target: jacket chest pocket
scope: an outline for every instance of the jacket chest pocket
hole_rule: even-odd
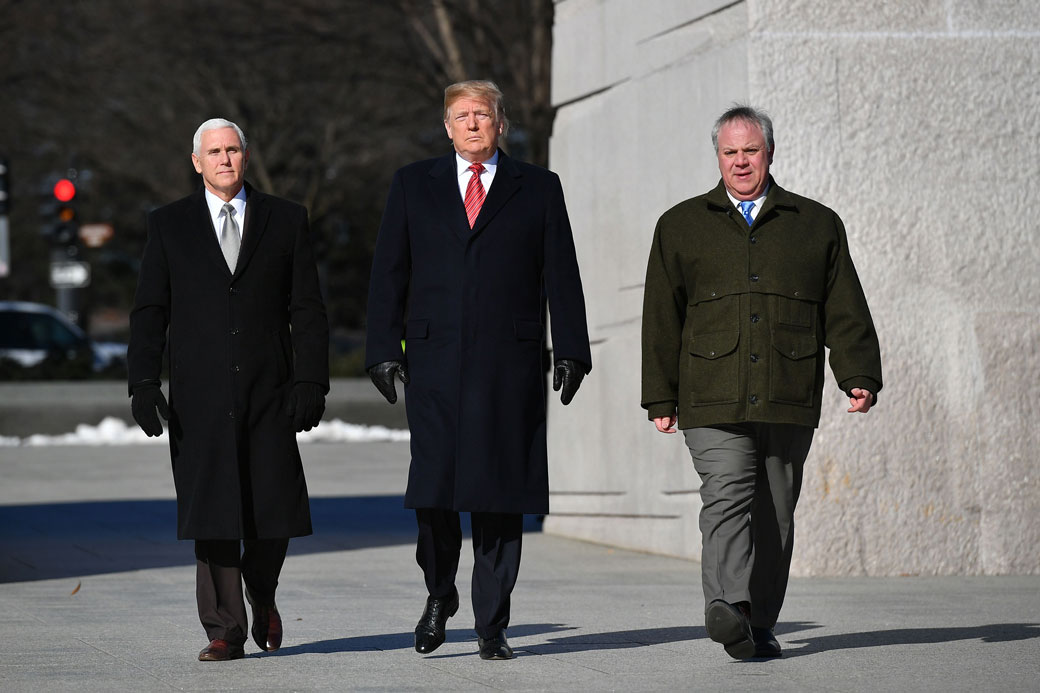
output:
[[[739,399],[738,345],[740,332],[734,330],[692,335],[689,344],[688,367],[686,380],[690,396],[690,403],[694,406],[702,405],[736,403]]]

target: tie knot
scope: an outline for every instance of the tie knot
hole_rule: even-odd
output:
[[[230,217],[233,217],[235,213],[235,207],[230,203],[225,203],[223,206],[223,210],[226,215]]]
[[[485,169],[482,163],[474,163],[468,167],[468,170],[472,171],[474,174],[479,176]]]
[[[755,201],[740,201],[739,205],[742,212],[745,216],[749,214],[755,205]]]

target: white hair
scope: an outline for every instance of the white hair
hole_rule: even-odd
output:
[[[233,129],[236,133],[239,139],[243,151],[247,150],[248,146],[246,138],[240,127],[235,123],[223,118],[212,118],[202,123],[196,131],[193,138],[193,153],[197,156],[201,156],[201,137],[203,132],[210,130],[229,128]]]

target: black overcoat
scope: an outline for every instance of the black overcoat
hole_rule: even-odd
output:
[[[500,152],[498,168],[473,230],[469,228],[458,184],[455,154],[406,166],[394,175],[376,246],[368,301],[367,366],[402,357],[401,341],[404,337],[410,384],[406,386],[406,405],[411,437],[411,461],[405,503],[410,508],[444,508],[458,511],[548,513],[545,388],[541,357],[544,329],[541,306],[548,300],[554,358],[575,360],[592,368],[582,287],[562,187],[556,173],[515,160]]]
[[[202,190],[148,214],[148,233],[130,325],[128,364],[130,384],[160,377],[164,348],[169,348],[170,443],[178,509],[178,538],[188,539],[282,538],[310,534],[311,528],[306,484],[291,419],[286,414],[287,398],[294,382],[313,382],[328,390],[328,326],[310,241],[307,214],[302,206],[256,191],[247,185],[247,202],[240,256],[234,275],[229,270],[221,251]]]

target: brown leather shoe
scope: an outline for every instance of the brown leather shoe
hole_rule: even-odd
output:
[[[247,587],[245,593],[252,609],[253,621],[251,633],[256,644],[261,650],[274,651],[280,648],[282,641],[283,630],[281,618],[276,605],[263,605],[256,602]]]
[[[220,639],[215,639],[210,641],[209,645],[202,649],[198,656],[199,661],[226,661],[236,659],[244,658],[244,651],[242,645],[231,645],[227,641]]]

